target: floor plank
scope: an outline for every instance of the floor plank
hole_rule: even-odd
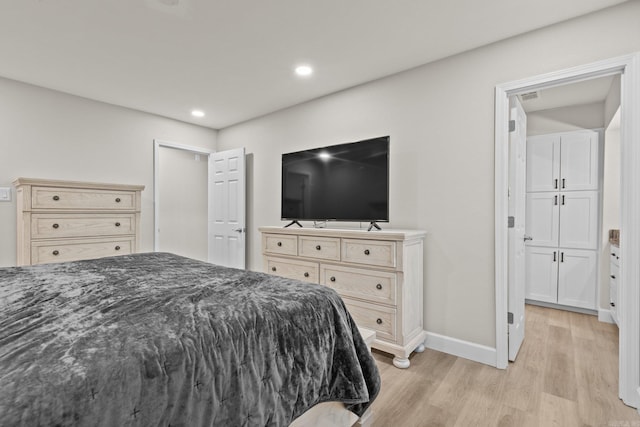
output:
[[[452,426],[546,427],[551,426],[640,426],[640,416],[637,411],[624,405],[618,398],[618,328],[614,325],[599,322],[595,316],[528,305],[526,311],[525,339],[517,359],[505,371],[429,349],[411,356],[411,367],[405,371],[393,367],[390,355],[373,350],[382,378],[382,391],[372,406],[374,427],[401,426]]]

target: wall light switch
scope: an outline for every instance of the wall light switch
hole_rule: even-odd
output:
[[[9,187],[0,187],[0,202],[7,202],[11,201],[11,188]]]

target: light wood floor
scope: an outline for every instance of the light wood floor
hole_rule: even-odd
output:
[[[482,364],[431,350],[412,355],[410,368],[404,371],[393,367],[389,355],[373,351],[382,376],[382,391],[372,406],[374,413],[373,427],[448,426],[545,426],[583,426],[640,427],[640,416],[636,410],[626,406],[618,399],[618,331],[615,325],[601,323],[593,316],[527,305],[525,340],[515,363],[510,363],[507,370],[501,370]]]

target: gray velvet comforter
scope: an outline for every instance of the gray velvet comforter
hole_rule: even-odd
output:
[[[355,413],[361,414],[377,394],[381,383],[375,364],[339,296],[329,288],[254,272],[226,268],[165,253],[149,253],[78,262],[0,269],[0,426],[285,426],[319,401],[342,401]]]

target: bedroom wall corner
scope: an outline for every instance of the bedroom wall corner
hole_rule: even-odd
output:
[[[141,234],[141,251],[153,251],[153,139],[163,139],[212,149],[216,149],[218,131],[211,129],[63,93],[0,77],[0,115],[2,122],[0,129],[0,187],[12,187],[12,182],[19,177],[146,185],[142,195]],[[0,202],[0,267],[14,266],[16,262],[16,210],[15,189],[12,188],[12,202]]]

